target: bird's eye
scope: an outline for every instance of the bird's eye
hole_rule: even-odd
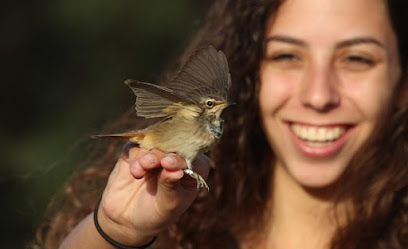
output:
[[[206,105],[208,106],[206,107],[213,107],[214,103],[213,101],[207,101]]]

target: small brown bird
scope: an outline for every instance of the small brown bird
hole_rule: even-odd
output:
[[[211,47],[199,50],[189,58],[181,68],[178,74],[173,80],[162,86],[133,80],[126,80],[125,84],[129,85],[137,97],[136,102],[136,112],[138,116],[149,118],[163,117],[162,120],[144,129],[120,134],[97,135],[94,137],[112,137],[121,138],[136,143],[141,147],[150,150],[154,148],[161,150],[167,153],[175,153],[185,158],[188,168],[183,171],[197,181],[197,188],[202,187],[209,189],[207,184],[201,176],[193,171],[192,163],[196,157],[210,149],[221,137],[223,130],[221,114],[224,109],[232,103],[227,103],[227,95],[231,82],[227,61],[224,53]]]

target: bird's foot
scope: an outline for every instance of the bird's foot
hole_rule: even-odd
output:
[[[199,187],[205,187],[209,192],[209,188],[207,184],[203,178],[198,174],[192,170],[190,169],[184,169],[184,173],[192,177],[192,178],[196,180],[197,184],[197,189],[201,188]]]

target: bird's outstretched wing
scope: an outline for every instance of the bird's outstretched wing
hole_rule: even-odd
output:
[[[136,111],[138,116],[149,118],[165,117],[171,115],[183,106],[178,104],[176,108],[168,108],[176,103],[187,104],[192,104],[199,107],[203,97],[211,97],[217,99],[226,101],[228,90],[231,84],[231,81],[226,57],[222,51],[217,51],[214,47],[210,47],[199,50],[191,56],[181,68],[177,76],[171,81],[163,86],[132,80],[126,80],[125,83],[130,86],[137,96],[136,103]]]
[[[178,109],[172,108],[168,108],[176,103],[193,104],[197,105],[197,103],[191,98],[166,87],[161,86],[149,83],[132,80],[126,80],[125,84],[130,85],[129,86],[137,96],[136,101],[136,112],[138,116],[148,118],[152,118],[163,117],[168,116],[173,114]]]
[[[211,46],[197,51],[189,58],[181,68],[177,76],[170,82],[164,85],[166,87],[184,95],[188,96],[199,103],[202,97],[211,97],[222,100],[227,100],[227,95],[231,82],[227,59],[222,51],[217,51],[214,47]]]

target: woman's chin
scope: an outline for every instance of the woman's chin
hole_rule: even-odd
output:
[[[312,189],[324,189],[329,188],[337,183],[343,174],[346,167],[344,165],[334,164],[323,165],[315,164],[310,165],[305,165],[294,167],[288,166],[287,170],[292,179],[299,185],[305,188]]]

